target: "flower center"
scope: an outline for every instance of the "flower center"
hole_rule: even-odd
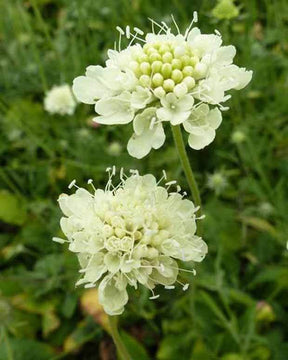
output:
[[[164,95],[169,92],[173,92],[177,85],[182,84],[182,92],[187,92],[194,87],[197,80],[205,76],[205,69],[199,67],[199,58],[187,43],[179,43],[171,41],[146,43],[143,48],[136,48],[133,54],[133,61],[129,62],[129,66],[139,80],[140,84],[144,87],[148,87],[153,89],[156,96]]]

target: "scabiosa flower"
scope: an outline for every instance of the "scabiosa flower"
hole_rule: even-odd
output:
[[[182,123],[189,134],[189,145],[194,149],[200,149],[212,142],[215,136],[215,131],[222,121],[221,110],[229,109],[221,104],[231,97],[225,93],[231,89],[240,90],[250,82],[253,72],[233,65],[233,59],[236,53],[234,45],[222,46],[222,39],[218,30],[213,34],[202,34],[199,28],[193,27],[193,23],[197,21],[197,15],[195,11],[193,21],[182,35],[177,25],[173,19],[178,34],[173,34],[171,29],[164,21],[159,24],[152,20],[152,32],[145,35],[142,30],[135,28],[133,34],[128,25],[125,30],[116,27],[120,34],[118,50],[109,50],[105,67],[99,66],[88,66],[85,75],[74,79],[73,88],[74,93],[78,100],[84,103],[95,105],[95,111],[100,115],[94,118],[96,122],[109,125],[133,123],[134,132],[128,143],[128,153],[137,158],[141,158],[148,154],[152,148],[157,149],[163,145],[165,140],[163,124],[168,121],[174,126]],[[126,49],[121,50],[121,39],[124,35],[130,41]]]
[[[46,95],[44,101],[44,109],[48,112],[52,114],[67,115],[71,115],[74,113],[77,103],[74,97],[70,86],[66,84],[58,86],[54,86]]]
[[[228,185],[227,177],[221,172],[214,172],[213,174],[209,174],[208,176],[207,183],[208,188],[209,188],[214,191],[215,191],[216,195],[218,195],[223,192],[223,191]]]
[[[196,229],[196,220],[195,213],[197,209],[191,201],[183,198],[178,185],[175,192],[169,192],[169,188],[174,185],[176,181],[166,183],[165,187],[160,186],[153,175],[140,176],[137,171],[131,171],[131,176],[127,177],[120,170],[120,182],[115,188],[112,183],[112,178],[115,174],[115,166],[109,173],[109,180],[104,190],[95,188],[91,180],[87,181],[93,187],[93,193],[77,187],[74,181],[68,187],[76,186],[76,192],[71,195],[62,194],[59,198],[59,203],[64,215],[61,219],[60,224],[69,244],[69,250],[77,254],[81,268],[80,272],[83,276],[76,285],[85,284],[85,288],[98,286],[99,294],[99,300],[108,314],[112,315],[121,314],[128,300],[127,285],[137,288],[138,283],[147,287],[152,293],[151,300],[160,297],[153,292],[156,284],[160,284],[171,290],[176,282],[180,283],[185,291],[189,284],[183,284],[177,280],[178,274],[181,270],[195,273],[195,270],[180,269],[176,260],[201,262],[207,253],[207,245],[201,238],[195,235]],[[56,241],[63,243],[64,239],[52,238]]]

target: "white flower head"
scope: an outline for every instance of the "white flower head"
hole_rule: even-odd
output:
[[[118,27],[119,35],[119,44],[118,49],[108,51],[108,59],[105,67],[97,66],[88,66],[85,75],[75,78],[73,84],[73,91],[78,100],[88,104],[95,104],[95,110],[98,115],[94,120],[102,124],[125,124],[133,122],[134,132],[128,146],[128,153],[137,158],[141,158],[148,154],[152,148],[157,149],[164,144],[165,138],[162,123],[169,122],[173,127],[182,123],[187,131],[192,125],[184,126],[187,122],[194,122],[193,127],[200,127],[198,132],[196,128],[189,132],[189,145],[195,149],[201,149],[213,141],[221,117],[220,110],[228,110],[222,104],[231,97],[225,93],[232,89],[240,90],[250,82],[253,72],[232,64],[236,51],[234,46],[222,46],[222,39],[218,30],[213,34],[202,34],[199,28],[192,26],[198,20],[195,12],[193,21],[182,35],[173,17],[172,17],[177,33],[173,34],[172,30],[164,21],[159,24],[152,20],[152,32],[145,35],[141,29],[134,28],[132,32],[128,25],[125,30]],[[139,117],[148,124],[148,116],[153,112],[153,124],[142,128],[141,134],[135,131],[135,122],[139,122]],[[204,117],[200,119],[196,109],[202,104],[206,105]],[[125,49],[121,51],[121,40],[125,36],[130,42]],[[142,145],[147,142],[144,150]],[[216,120],[211,119],[215,114]]]
[[[222,173],[224,172],[217,171],[212,174],[210,174],[208,175],[207,186],[212,190],[218,195],[223,192],[224,189],[228,186],[228,182],[227,177]]]
[[[59,204],[64,215],[60,222],[63,231],[68,240],[53,238],[54,241],[62,243],[67,241],[69,245],[69,250],[77,254],[80,264],[82,277],[76,285],[85,284],[85,288],[98,286],[100,302],[108,314],[113,315],[121,314],[128,300],[127,285],[137,288],[139,283],[150,289],[152,294],[151,299],[159,297],[154,292],[155,286],[159,284],[168,289],[174,288],[174,283],[178,282],[183,286],[183,290],[188,289],[188,284],[183,284],[177,280],[179,271],[191,272],[195,274],[195,270],[180,269],[176,260],[201,262],[207,253],[207,245],[201,238],[196,235],[196,219],[195,212],[198,210],[191,201],[184,199],[179,187],[174,180],[161,187],[152,174],[141,176],[134,169],[129,177],[125,176],[121,169],[120,176],[120,183],[113,187],[112,178],[115,174],[115,166],[109,172],[109,180],[104,190],[95,188],[91,180],[87,181],[94,188],[92,193],[75,185],[74,180],[69,187],[77,186],[76,192],[71,195],[62,194],[59,198]],[[177,191],[169,192],[170,187],[175,185]]]
[[[48,91],[44,99],[44,109],[51,114],[70,115],[74,113],[77,103],[74,97],[70,86],[66,84],[58,86],[51,87],[53,88]]]

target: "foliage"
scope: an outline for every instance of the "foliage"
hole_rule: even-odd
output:
[[[0,96],[0,152],[1,156],[0,187],[0,359],[114,359],[115,354],[101,311],[94,302],[85,304],[86,289],[75,289],[78,267],[75,257],[50,239],[60,234],[57,198],[61,192],[67,192],[67,185],[74,177],[82,186],[89,177],[99,186],[106,182],[105,168],[114,164],[118,167],[137,168],[143,173],[150,172],[159,177],[164,168],[170,179],[179,179],[183,189],[187,186],[170,137],[164,148],[153,152],[141,161],[130,158],[125,148],[131,129],[127,127],[92,127],[91,120],[93,109],[80,103],[74,116],[51,116],[43,110],[44,93],[54,85],[72,82],[73,78],[83,73],[86,65],[104,63],[106,50],[113,45],[117,35],[114,27],[129,25],[148,30],[148,17],[169,22],[172,12],[183,30],[189,23],[194,10],[198,10],[202,31],[212,32],[216,27],[223,35],[224,44],[235,44],[238,50],[236,63],[254,71],[253,81],[247,89],[234,95],[214,143],[203,151],[188,151],[200,185],[206,217],[203,221],[205,237],[210,249],[206,260],[197,267],[197,276],[185,277],[191,284],[189,291],[183,292],[180,288],[173,291],[160,290],[161,297],[154,302],[148,300],[149,295],[144,288],[132,292],[130,303],[121,321],[125,332],[124,339],[136,358],[166,360],[178,358],[196,360],[284,360],[288,358],[287,296],[288,292],[287,214],[288,138],[287,104],[288,68],[287,53],[288,3],[284,0],[244,0],[236,2],[237,14],[229,20],[213,15],[213,10],[219,2],[210,0],[181,1],[123,0],[25,0],[0,1],[0,47],[1,51]],[[207,184],[207,176],[219,170],[227,180],[225,188],[216,194]],[[232,136],[236,131],[244,134],[241,138]]]

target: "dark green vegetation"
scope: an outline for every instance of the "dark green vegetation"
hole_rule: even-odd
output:
[[[76,257],[62,246],[51,241],[52,236],[61,236],[59,225],[60,212],[57,205],[58,194],[68,191],[66,186],[74,177],[82,187],[88,178],[94,178],[97,187],[106,183],[105,168],[110,165],[139,169],[141,173],[151,172],[160,178],[162,169],[166,169],[169,179],[178,179],[184,189],[186,185],[170,135],[164,147],[140,161],[130,158],[124,148],[132,131],[128,126],[92,128],[90,121],[94,107],[79,105],[74,116],[52,116],[43,111],[43,94],[55,84],[70,83],[74,77],[84,73],[86,65],[103,63],[108,49],[117,37],[116,26],[128,24],[149,30],[148,17],[169,22],[172,12],[183,30],[189,24],[194,9],[199,11],[199,25],[204,32],[221,31],[225,44],[233,43],[237,48],[236,63],[255,71],[250,87],[234,94],[215,141],[203,151],[188,151],[200,186],[206,217],[203,221],[205,238],[209,246],[209,254],[203,263],[197,266],[197,277],[186,277],[192,284],[188,292],[160,290],[161,297],[153,302],[148,300],[149,294],[142,289],[131,291],[129,304],[121,320],[126,340],[136,360],[156,359],[161,360],[183,359],[192,360],[288,360],[288,252],[285,247],[288,236],[287,214],[288,142],[287,94],[288,80],[288,0],[244,0],[238,2],[239,15],[230,19],[218,19],[220,10],[212,12],[217,2],[210,0],[175,0],[171,1],[133,0],[1,0],[0,50],[2,54],[0,60],[0,150],[1,158],[0,181],[0,360],[91,359],[113,359],[113,346],[102,325],[101,311],[95,305],[86,303],[83,289],[75,289],[74,284],[78,276]],[[208,174],[220,171],[228,183],[223,189],[208,186]],[[241,131],[245,136],[242,142],[235,143],[235,131]]]

